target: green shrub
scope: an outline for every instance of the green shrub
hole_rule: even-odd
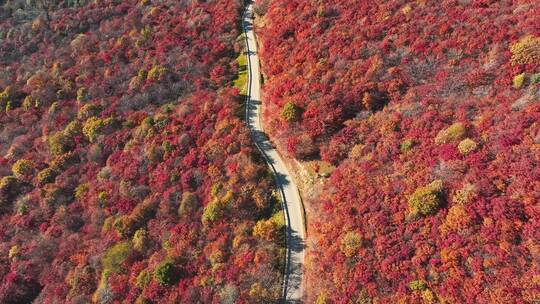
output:
[[[135,232],[140,226],[140,224],[130,217],[125,215],[119,217],[114,220],[113,226],[115,230],[118,234],[120,236],[123,238],[131,238],[132,236]]]
[[[100,105],[92,104],[86,104],[78,111],[77,116],[77,118],[81,120],[86,120],[91,117],[96,116],[102,111],[102,107]]]
[[[422,291],[426,289],[427,287],[427,283],[423,280],[414,280],[409,283],[409,289],[413,291]]]
[[[136,285],[139,289],[143,290],[150,282],[152,277],[150,272],[146,271],[148,270],[144,270],[140,272],[136,279]]]
[[[148,26],[148,25],[141,29],[140,34],[142,42],[146,42],[147,41],[151,38],[151,34],[152,34],[150,26]]]
[[[15,107],[12,101],[10,100],[9,99],[6,103],[5,108],[5,112],[7,112],[11,110]]]
[[[213,197],[217,197],[222,188],[222,184],[220,183],[216,183],[211,186],[211,193]]]
[[[71,139],[72,138],[73,138],[82,134],[82,127],[80,123],[76,121],[71,121],[66,127],[63,132],[66,137]]]
[[[467,138],[463,140],[458,144],[458,148],[459,152],[463,155],[467,155],[477,149],[477,145],[476,142],[469,138]]]
[[[150,117],[146,117],[141,123],[141,125],[146,126],[150,126],[150,127],[154,125],[154,118],[149,116]]]
[[[345,256],[350,257],[356,255],[358,251],[361,247],[363,242],[362,237],[358,232],[350,231],[343,236],[341,243],[340,249]]]
[[[24,100],[22,104],[23,109],[26,111],[27,111],[32,108],[38,108],[40,103],[38,99],[34,99],[31,95],[27,95]]]
[[[100,191],[98,194],[98,203],[100,207],[100,208],[104,208],[107,204],[107,192],[105,191]]]
[[[160,114],[156,114],[153,119],[153,126],[159,129],[163,129],[170,121],[170,119],[167,115],[159,113]]]
[[[154,278],[160,285],[165,286],[169,286],[175,284],[180,278],[180,271],[171,260],[167,260],[160,263],[156,268],[154,272]]]
[[[127,235],[126,230],[126,228],[127,216],[122,216],[115,218],[113,223],[112,226],[118,234],[122,236]]]
[[[87,183],[81,183],[83,184],[79,184],[75,189],[75,198],[80,199],[81,199],[83,195],[87,193],[89,190],[89,184]]]
[[[293,122],[298,120],[300,116],[300,110],[294,103],[289,101],[283,107],[280,115],[282,119],[283,119],[288,122]]]
[[[83,132],[90,142],[92,142],[99,136],[101,131],[105,126],[105,125],[103,120],[96,117],[90,117],[85,123],[83,127]]]
[[[420,215],[424,216],[436,213],[441,203],[442,182],[438,180],[433,182],[427,186],[421,187],[415,190],[415,192],[409,197],[408,202],[409,209],[411,214],[416,215]]]
[[[232,85],[240,91],[240,95],[246,95],[247,93],[248,70],[247,69],[247,57],[242,51],[238,56],[236,60],[237,61],[238,71],[236,79],[235,78]],[[240,37],[240,41],[243,41],[244,37],[243,33]]]
[[[45,185],[45,184],[54,182],[55,178],[56,178],[57,172],[54,170],[50,168],[45,168],[39,172],[37,176],[38,182],[40,186]]]
[[[530,81],[531,85],[532,85],[540,83],[540,73],[535,73],[537,74],[533,74],[530,78]]]
[[[0,102],[7,102],[7,100],[9,100],[13,90],[11,86],[7,86],[1,93],[0,91]]]
[[[17,190],[18,190],[19,182],[17,178],[13,176],[6,176],[1,179],[0,180],[0,195],[3,194],[9,197],[16,194]]]
[[[173,103],[169,103],[167,104],[166,104],[161,107],[161,111],[166,114],[172,114],[173,111],[175,107]]]
[[[170,141],[164,141],[162,144],[162,149],[165,153],[169,153],[173,151],[174,150],[173,146]]]
[[[82,87],[78,89],[77,92],[76,100],[79,102],[84,102],[88,100],[88,96],[87,91],[85,87]]]
[[[10,104],[13,93],[13,90],[11,86],[7,86],[4,90],[5,91],[0,92],[0,110],[7,108],[7,105]]]
[[[525,73],[522,73],[515,76],[514,75],[513,82],[513,86],[515,89],[519,89],[523,86],[525,79]]]
[[[224,261],[224,256],[222,251],[220,250],[216,250],[210,255],[209,260],[211,265],[213,269],[217,269]]]
[[[179,172],[172,172],[170,176],[169,181],[172,183],[177,182],[179,180],[180,176],[178,173]]]
[[[466,136],[466,130],[465,126],[461,123],[458,122],[453,124],[447,128],[440,131],[437,135],[434,141],[438,144],[443,144],[462,139]]]
[[[20,159],[16,161],[12,167],[12,171],[14,175],[15,176],[19,178],[25,176],[29,175],[33,171],[34,167],[34,163],[30,160],[22,159]]]
[[[514,65],[517,64],[535,64],[540,63],[540,37],[535,37],[531,35],[522,38],[517,42],[511,45],[510,50],[512,54],[511,61]]]
[[[146,70],[142,69],[141,68],[138,72],[138,73],[137,77],[141,80],[146,80],[148,73]]]
[[[158,65],[154,65],[148,72],[147,79],[150,80],[162,80],[167,73],[168,73],[168,69],[165,67]]]
[[[124,272],[123,264],[130,255],[131,255],[132,251],[131,244],[128,242],[123,242],[116,244],[109,248],[102,259],[102,263],[104,271],[108,271],[112,273],[117,273]]]
[[[285,218],[282,210],[279,210],[272,215],[271,220],[276,226],[276,229],[280,230],[284,228],[285,226]]]
[[[75,144],[74,143],[72,139],[67,136],[62,132],[58,132],[49,136],[47,139],[47,141],[51,154],[58,156],[62,155],[68,152],[72,149],[73,149]]]
[[[112,273],[108,270],[104,270],[101,275],[101,277],[99,281],[97,289],[92,296],[92,303],[105,303],[109,302],[110,296],[110,287],[108,281],[108,280]]]
[[[475,185],[468,183],[461,188],[462,189],[457,190],[452,198],[453,202],[459,204],[467,204],[472,201],[471,200],[475,198],[477,194],[477,190]]]
[[[260,239],[273,242],[276,239],[277,235],[277,227],[275,223],[273,221],[269,220],[263,220],[265,219],[258,221],[253,228],[252,235]]]
[[[102,233],[104,233],[108,232],[112,229],[114,224],[115,218],[114,216],[108,216],[104,221],[102,227]]]
[[[215,197],[204,209],[202,217],[202,221],[206,223],[216,221],[223,217],[227,208],[233,199],[233,191],[227,191],[223,197],[219,198]]]
[[[94,142],[98,137],[106,132],[107,128],[111,127],[115,122],[114,118],[110,117],[111,118],[102,119],[95,117],[90,117],[85,123],[83,127],[83,134],[87,137],[90,142]]]
[[[202,219],[203,222],[211,222],[215,221],[219,219],[223,216],[225,210],[225,206],[219,200],[215,199],[210,202],[205,208],[203,212]]]
[[[148,234],[146,230],[147,229],[141,228],[136,231],[134,235],[132,240],[134,249],[140,252],[141,252],[145,251],[148,245]]]
[[[415,144],[413,140],[411,139],[407,139],[403,141],[402,141],[400,145],[400,152],[404,154],[410,151],[414,145]]]

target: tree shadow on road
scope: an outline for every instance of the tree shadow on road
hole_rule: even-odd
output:
[[[287,249],[289,251],[287,255],[286,268],[286,274],[284,278],[284,289],[287,300],[292,297],[294,291],[299,290],[301,283],[302,283],[303,261],[299,260],[295,254],[300,253],[304,250],[305,246],[304,240],[299,236],[298,232],[294,231],[290,229],[287,229],[287,240],[288,244]],[[289,301],[283,301],[283,303],[301,303],[301,301]]]

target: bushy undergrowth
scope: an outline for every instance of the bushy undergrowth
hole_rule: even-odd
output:
[[[271,221],[278,205],[272,193],[273,184],[264,164],[254,149],[248,132],[237,115],[244,100],[232,85],[238,73],[236,59],[241,48],[237,39],[242,3],[236,0],[192,1],[3,1],[0,5],[0,275],[0,303],[218,303],[224,301],[243,303],[275,301],[281,289],[282,240],[251,234],[258,221]],[[50,4],[46,15],[41,4]],[[217,191],[211,191],[215,184],[222,185]]]
[[[258,30],[265,81],[265,125],[280,150],[292,157],[318,159],[335,164],[337,168],[326,181],[319,197],[306,203],[314,209],[308,215],[310,246],[307,261],[307,303],[535,303],[540,293],[540,233],[539,192],[540,168],[540,109],[538,81],[540,33],[536,22],[540,9],[539,1],[327,1],[275,0],[258,2],[265,21]],[[283,117],[282,111],[291,100],[303,111],[294,121]],[[430,183],[438,180],[443,183],[435,190]]]

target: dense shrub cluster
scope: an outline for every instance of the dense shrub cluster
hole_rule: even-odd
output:
[[[154,277],[159,284],[164,286],[171,285],[177,282],[179,278],[179,271],[175,265],[172,261],[164,261],[157,266],[154,273]]]
[[[287,102],[283,107],[283,108],[281,112],[281,116],[285,121],[289,122],[293,122],[298,120],[299,116],[299,110],[297,106],[292,102]]]
[[[441,204],[441,199],[440,194],[442,190],[439,185],[442,181],[435,181],[428,185],[423,187],[417,188],[409,198],[408,203],[410,213],[414,215],[422,215],[424,216],[436,213],[439,208]]]
[[[307,261],[307,303],[538,303],[540,291],[540,208],[540,89],[538,85],[540,32],[536,22],[540,9],[539,1],[361,1],[339,0],[324,1],[276,0],[260,2],[259,10],[264,19],[258,31],[265,82],[265,124],[281,151],[295,157],[320,158],[337,166],[325,183],[319,197],[306,203],[314,210],[308,216],[310,245]],[[294,122],[283,119],[282,110],[291,99],[303,111]],[[442,180],[442,187],[433,188],[430,182]]]
[[[260,235],[252,233],[258,222],[270,221],[280,214],[271,178],[253,146],[248,132],[238,116],[244,100],[232,85],[237,73],[237,58],[242,40],[237,41],[242,2],[234,0],[200,1],[103,0],[99,1],[4,1],[0,4],[0,295],[0,303],[243,303],[272,302],[279,296],[283,255],[280,227]],[[38,5],[51,3],[46,11]]]
[[[15,176],[18,177],[22,177],[27,175],[31,173],[33,169],[34,165],[32,161],[30,160],[24,159],[20,159],[16,161],[12,167],[12,171]]]
[[[512,53],[512,57],[511,59],[514,64],[540,64],[540,37],[535,37],[531,35],[524,37],[517,42],[511,45],[510,49]]]

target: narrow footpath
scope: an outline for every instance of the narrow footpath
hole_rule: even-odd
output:
[[[253,29],[253,7],[250,3],[246,8],[243,19],[243,26],[248,58],[248,87],[246,105],[246,120],[255,144],[261,152],[272,171],[281,195],[285,217],[286,229],[286,254],[283,291],[283,298],[285,303],[302,303],[303,288],[302,283],[305,244],[304,211],[298,189],[293,180],[283,160],[264,132],[262,121],[261,82],[260,66],[255,35]]]

